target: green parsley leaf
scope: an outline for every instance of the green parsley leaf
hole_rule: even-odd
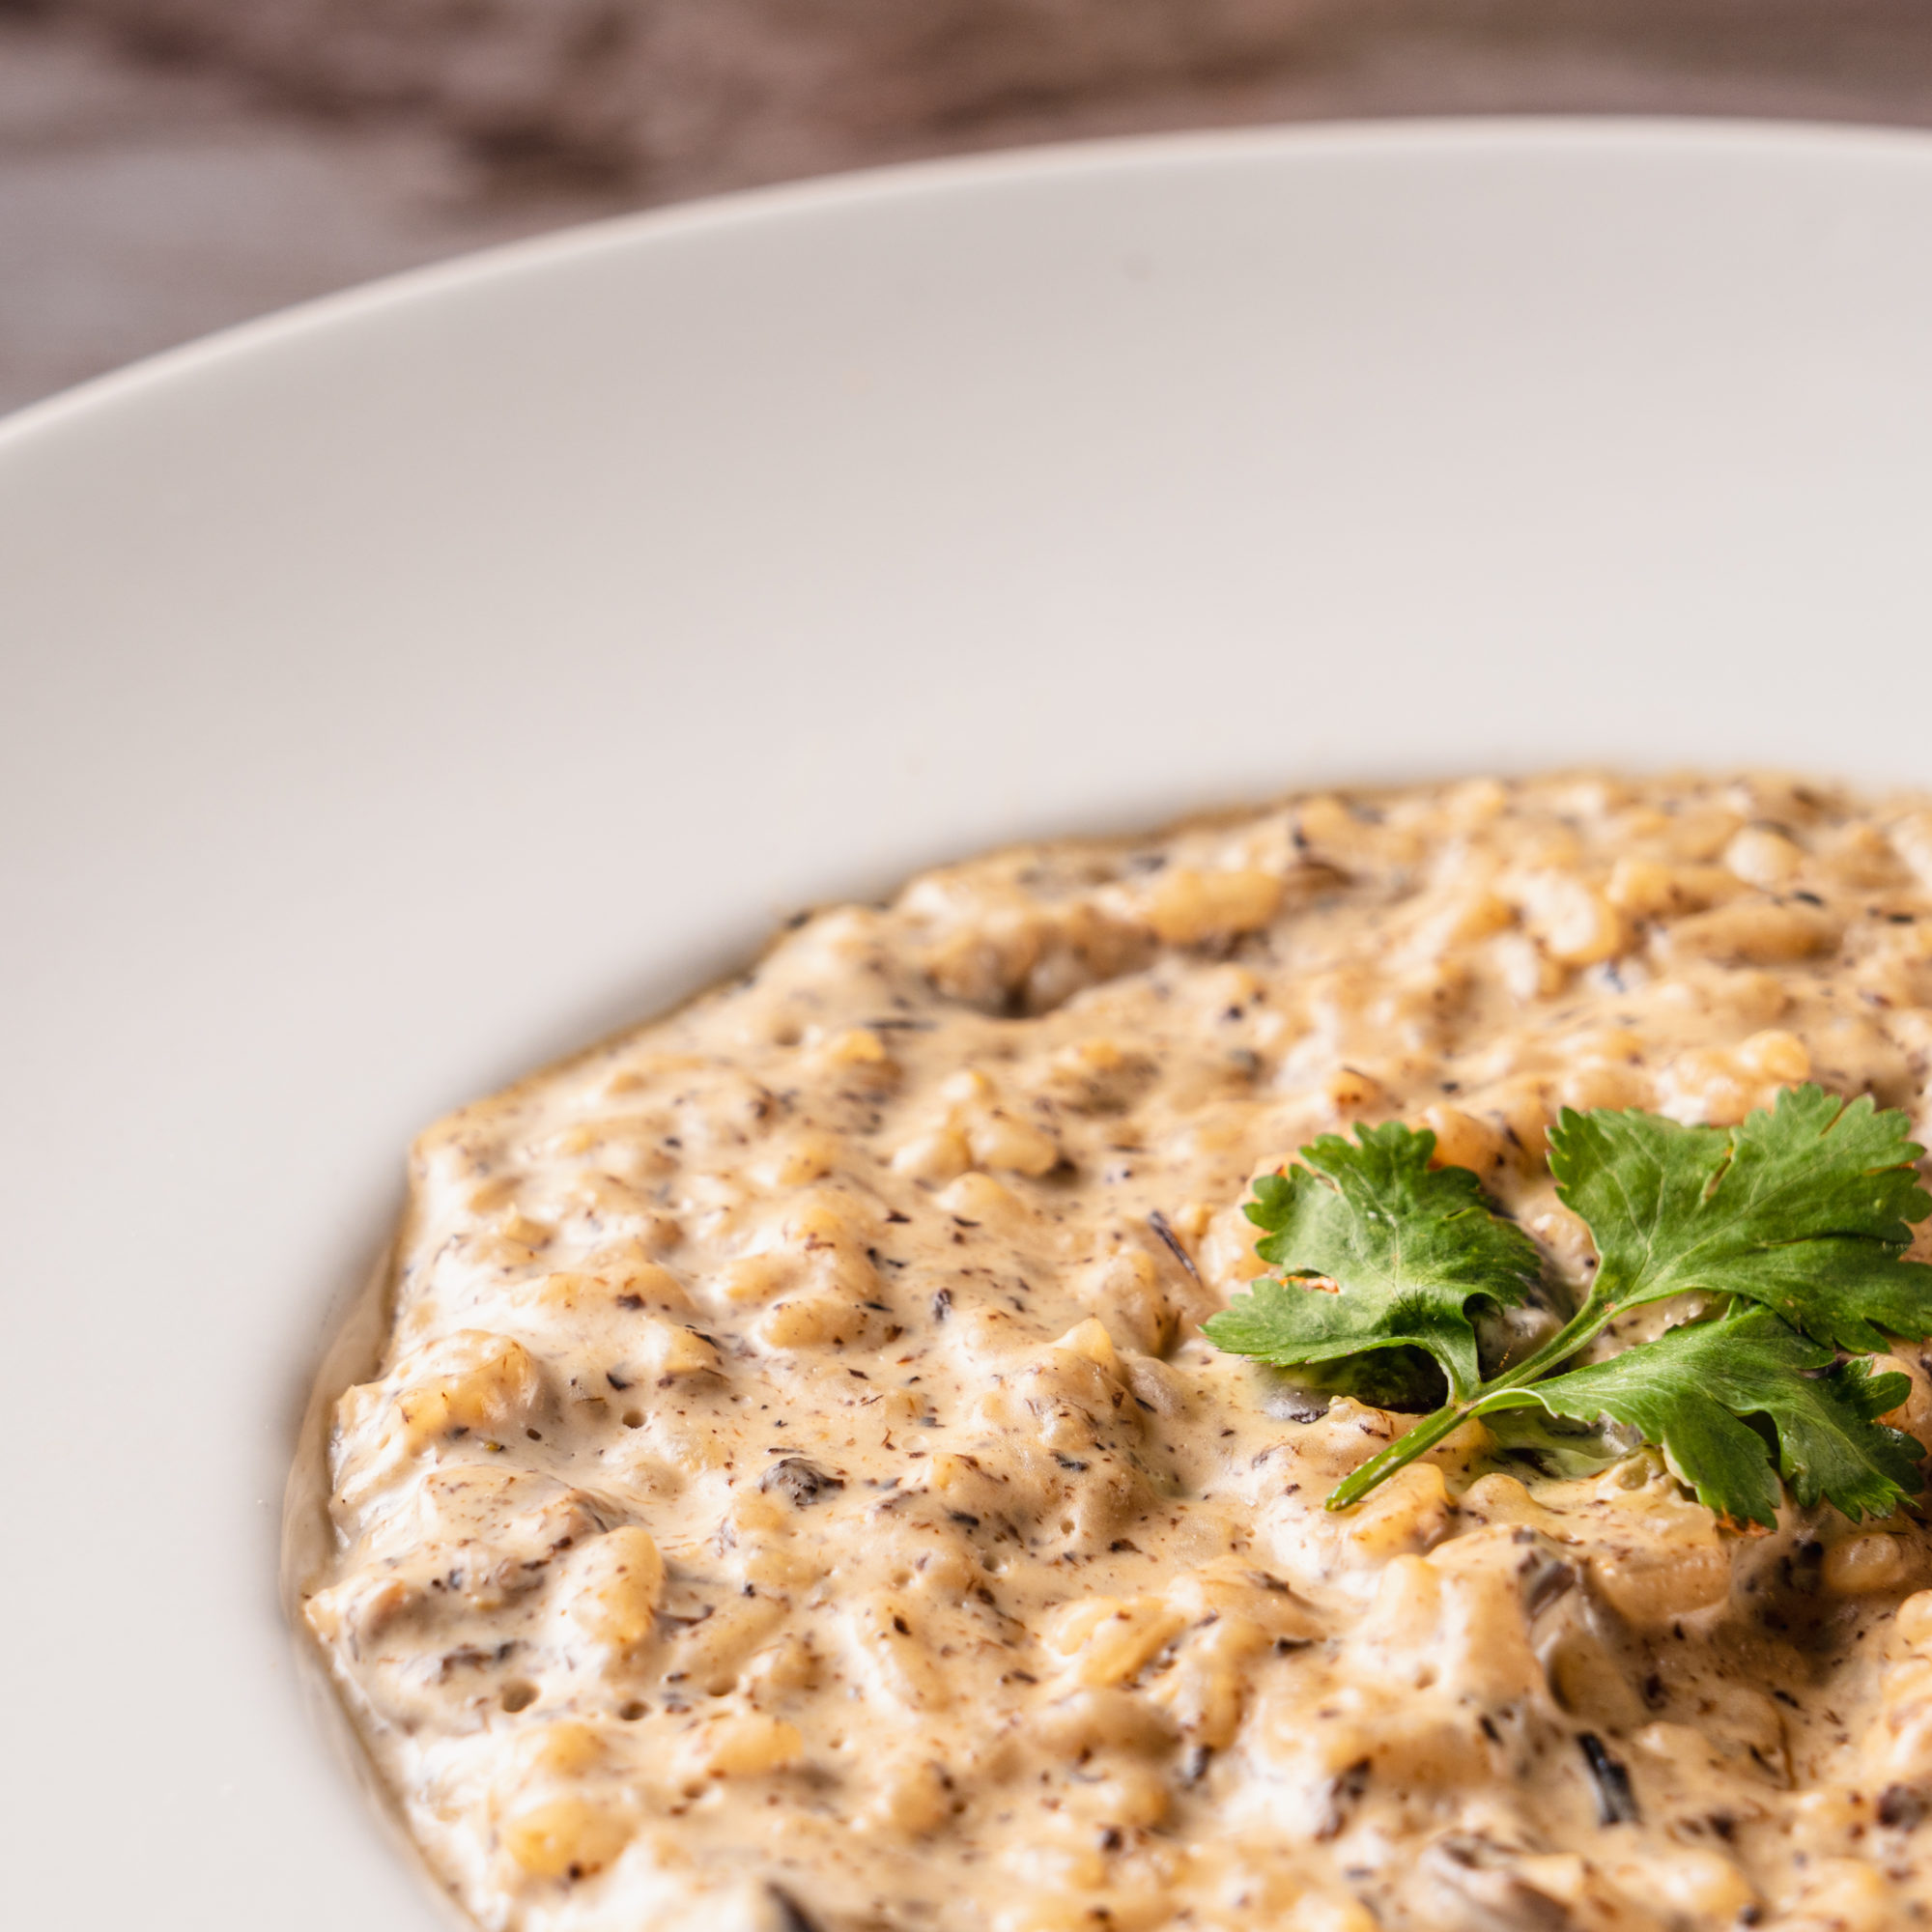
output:
[[[1467,1402],[1480,1387],[1476,1339],[1467,1305],[1481,1298],[1504,1307],[1520,1302],[1538,1278],[1539,1256],[1526,1235],[1489,1211],[1474,1174],[1459,1167],[1430,1168],[1435,1136],[1395,1122],[1358,1129],[1358,1142],[1326,1135],[1301,1151],[1305,1166],[1258,1179],[1247,1215],[1268,1233],[1256,1246],[1261,1258],[1283,1271],[1287,1280],[1263,1279],[1205,1324],[1206,1335],[1223,1350],[1254,1356],[1279,1367],[1335,1361],[1391,1348],[1425,1350],[1443,1370],[1453,1402]]]
[[[1855,1521],[1866,1514],[1883,1519],[1923,1488],[1918,1443],[1876,1420],[1907,1398],[1911,1380],[1900,1373],[1873,1376],[1862,1361],[1835,1362],[1833,1350],[1808,1340],[1764,1308],[1746,1306],[1716,1320],[1685,1325],[1605,1361],[1521,1388],[1500,1391],[1474,1404],[1471,1415],[1537,1405],[1553,1415],[1586,1423],[1607,1415],[1662,1446],[1674,1473],[1693,1487],[1700,1500],[1725,1518],[1776,1527],[1780,1474],[1800,1502],[1810,1508],[1823,1497]],[[1741,1417],[1765,1416],[1776,1434],[1776,1468],[1769,1440]]]
[[[1469,1302],[1519,1303],[1535,1282],[1535,1250],[1519,1230],[1490,1214],[1472,1175],[1428,1168],[1435,1138],[1396,1124],[1358,1130],[1359,1146],[1328,1136],[1302,1151],[1309,1168],[1260,1180],[1248,1215],[1268,1232],[1257,1252],[1288,1278],[1263,1281],[1205,1327],[1217,1346],[1285,1366],[1318,1363],[1346,1378],[1350,1361],[1386,1349],[1426,1350],[1444,1370],[1451,1399],[1339,1484],[1327,1506],[1346,1508],[1473,1417],[1538,1408],[1550,1417],[1593,1424],[1605,1416],[1662,1445],[1674,1470],[1731,1520],[1775,1522],[1780,1475],[1806,1508],[1827,1500],[1848,1516],[1886,1515],[1921,1489],[1919,1444],[1876,1420],[1905,1398],[1908,1381],[1836,1355],[1885,1351],[1889,1335],[1932,1336],[1932,1267],[1905,1260],[1915,1223],[1932,1214],[1905,1116],[1804,1085],[1732,1128],[1687,1126],[1640,1111],[1564,1112],[1549,1138],[1560,1196],[1589,1228],[1600,1261],[1588,1293],[1563,1327],[1526,1358],[1481,1384]],[[1693,1291],[1719,1300],[1723,1312],[1570,1374],[1559,1373],[1624,1312]]]
[[[1932,1333],[1932,1267],[1900,1260],[1913,1236],[1909,1223],[1932,1213],[1932,1204],[1911,1164],[1923,1151],[1909,1140],[1903,1114],[1877,1112],[1868,1096],[1848,1103],[1816,1086],[1781,1091],[1774,1111],[1756,1111],[1735,1129],[1682,1125],[1642,1112],[1564,1113],[1550,1136],[1551,1165],[1563,1200],[1586,1221],[1603,1261],[1589,1301],[1610,1314],[1694,1290],[1740,1296],[1770,1306],[1820,1344],[1875,1353],[1889,1346],[1881,1329],[1917,1339]]]

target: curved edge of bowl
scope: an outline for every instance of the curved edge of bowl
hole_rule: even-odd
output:
[[[1856,160],[1889,159],[1932,169],[1932,131],[1875,124],[1665,116],[1528,114],[1336,121],[1128,135],[919,159],[741,189],[571,226],[389,274],[229,326],[74,384],[0,418],[0,464],[13,460],[46,435],[156,389],[200,377],[223,363],[279,350],[390,309],[458,296],[641,243],[790,217],[806,210],[835,211],[986,186],[1180,165],[1213,165],[1280,154],[1397,155],[1427,149],[1466,154],[1690,150],[1744,156],[1798,151]]]

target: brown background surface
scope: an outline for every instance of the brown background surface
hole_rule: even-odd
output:
[[[0,409],[210,328],[369,276],[574,220],[733,186],[904,157],[1151,128],[1421,113],[1655,111],[1932,124],[1932,0],[0,0]]]

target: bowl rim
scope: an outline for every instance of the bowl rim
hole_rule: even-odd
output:
[[[580,222],[379,276],[223,327],[70,385],[0,416],[0,463],[68,424],[233,359],[274,351],[344,324],[662,239],[724,231],[795,215],[1027,182],[1262,158],[1284,150],[1347,155],[1429,151],[1573,154],[1625,152],[1653,158],[1665,150],[1728,153],[1761,159],[1779,155],[1851,162],[1884,160],[1932,167],[1932,129],[1892,124],[1760,117],[1628,114],[1501,113],[1340,119],[1124,134],[894,161],[733,189]]]

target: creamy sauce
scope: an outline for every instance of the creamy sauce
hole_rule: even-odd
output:
[[[1562,1476],[1471,1428],[1349,1513],[1323,1514],[1322,1495],[1408,1420],[1346,1399],[1330,1406],[1205,1344],[1196,1325],[1255,1273],[1245,1188],[1320,1131],[1388,1118],[1429,1126],[1536,1237],[1574,1288],[1589,1247],[1551,1189],[1543,1138],[1557,1106],[1637,1106],[1726,1123],[1805,1077],[1925,1116],[1932,1032],[1932,813],[1920,800],[1875,807],[1781,780],[1626,781],[1585,777],[1312,798],[1137,841],[1020,848],[918,878],[887,908],[842,907],[806,920],[747,975],[676,1013],[450,1118],[417,1145],[381,1375],[340,1397],[329,1454],[336,1545],[303,1609],[368,1747],[435,1871],[485,1926],[673,1932],[1052,1932],[1293,1926],[1299,1932],[1906,1927],[1932,1912],[1932,1544],[1915,1520],[1864,1525],[1791,1510],[1774,1536],[1729,1535],[1648,1452]],[[1910,1350],[1904,1427],[1932,1433],[1926,1371]]]

